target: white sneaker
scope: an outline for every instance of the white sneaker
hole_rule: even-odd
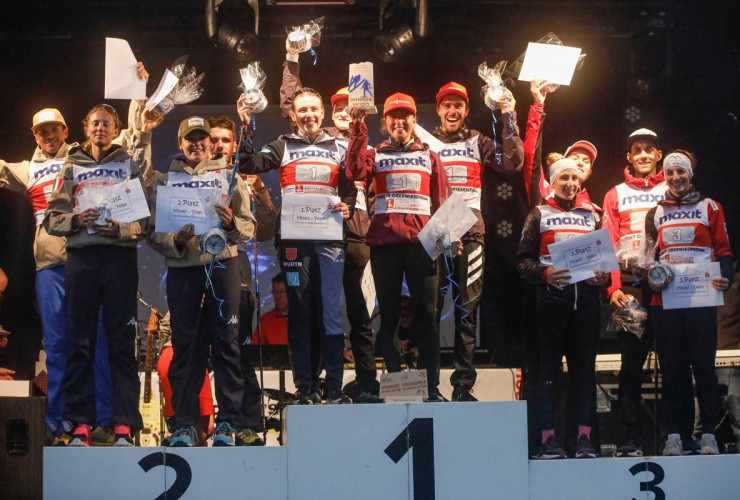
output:
[[[701,455],[718,455],[719,451],[717,443],[714,434],[702,434],[701,441]]]
[[[676,434],[668,434],[665,445],[663,451],[663,456],[681,456],[683,448],[682,442],[679,434],[675,433]]]

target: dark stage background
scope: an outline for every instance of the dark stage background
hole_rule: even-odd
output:
[[[587,189],[598,203],[609,188],[622,180],[625,137],[633,130],[643,126],[658,131],[665,151],[678,146],[698,153],[697,185],[725,206],[734,249],[738,250],[738,171],[734,149],[739,142],[740,44],[735,30],[738,17],[737,2],[641,1],[472,1],[430,0],[431,32],[396,63],[382,63],[372,51],[372,40],[378,31],[378,0],[356,0],[353,5],[317,7],[271,6],[260,0],[260,52],[257,57],[268,75],[266,94],[270,104],[277,104],[286,26],[324,15],[326,19],[316,67],[307,54],[301,56],[302,81],[327,96],[346,84],[348,63],[374,61],[378,103],[395,90],[410,93],[421,103],[433,103],[437,88],[452,79],[467,86],[471,97],[471,126],[490,135],[491,117],[479,96],[478,65],[485,60],[491,65],[502,59],[514,60],[533,42],[552,30],[568,45],[580,47],[589,56],[569,87],[563,87],[547,98],[544,151],[561,151],[582,137],[596,144],[600,153]],[[206,39],[204,23],[205,1],[42,0],[4,5],[5,22],[0,27],[3,67],[0,82],[0,158],[11,162],[29,158],[35,145],[29,130],[33,113],[44,107],[59,107],[70,125],[70,140],[83,140],[81,122],[86,110],[103,99],[104,37],[126,38],[151,75],[148,91],[153,92],[165,68],[181,55],[190,54],[190,63],[206,75],[197,108],[209,113],[213,105],[232,109],[238,93],[240,63]],[[507,318],[497,317],[497,309],[484,301],[483,327],[491,350],[508,351],[516,359],[518,330],[512,328],[521,312],[505,306]],[[28,242],[7,237],[16,233],[20,218],[8,221],[10,215],[27,209],[21,201],[3,199],[1,268],[30,255]],[[156,132],[154,159],[160,162],[175,151],[177,119],[185,109],[178,109]],[[254,16],[243,0],[225,0],[219,8],[221,18],[245,30],[254,29]],[[517,233],[489,242],[489,263],[504,268],[509,265]],[[14,297],[27,297],[34,286],[26,264],[10,269]],[[522,135],[531,98],[526,81],[518,83],[514,90]],[[258,145],[277,136],[280,121],[259,117]],[[518,296],[523,292],[517,278],[509,275],[496,283],[502,295]],[[127,102],[108,101],[125,114]],[[371,131],[377,139],[377,119],[370,119]],[[488,231],[495,233],[501,220],[493,220]],[[149,261],[144,250],[141,263]],[[434,122],[433,112],[425,117]]]

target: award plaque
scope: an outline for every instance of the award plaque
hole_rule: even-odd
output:
[[[363,110],[368,114],[377,114],[377,107],[375,106],[374,95],[375,92],[373,74],[373,64],[368,62],[349,64],[349,83],[348,88],[349,98],[348,107],[352,108],[357,107]]]

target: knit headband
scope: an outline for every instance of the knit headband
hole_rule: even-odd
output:
[[[569,158],[564,157],[556,161],[550,165],[549,170],[549,176],[550,184],[554,184],[555,180],[561,172],[567,169],[572,169],[579,170],[577,165],[575,161]]]
[[[682,153],[677,152],[673,152],[666,156],[664,160],[663,165],[664,170],[675,167],[683,168],[687,171],[692,179],[694,174],[692,166],[691,161],[688,156]]]

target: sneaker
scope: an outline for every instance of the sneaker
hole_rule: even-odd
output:
[[[236,432],[235,441],[236,446],[264,446],[265,444],[264,440],[260,436],[257,432],[250,428],[242,427]]]
[[[91,441],[90,434],[91,430],[89,425],[80,424],[76,428],[67,446],[72,447],[87,447],[91,446]]]
[[[303,388],[299,388],[295,393],[295,398],[291,405],[312,405],[315,403],[311,397],[312,394],[309,389]]]
[[[105,446],[103,447],[113,446],[116,440],[113,428],[106,426],[96,426],[91,433],[91,440],[93,446]]]
[[[323,400],[322,391],[318,388],[314,388],[309,394],[308,396],[312,403],[313,404],[317,405],[321,404]]]
[[[547,442],[541,444],[540,451],[536,458],[543,459],[566,459],[566,453],[564,449],[560,447],[555,436],[551,436],[545,441]]]
[[[235,429],[231,424],[225,421],[222,421],[217,424],[214,431],[212,445],[213,447],[230,446],[235,446]]]
[[[688,438],[687,440],[682,440],[682,455],[686,456],[687,455],[701,455],[701,448],[699,444],[692,438]]]
[[[719,451],[717,443],[714,434],[702,434],[701,441],[701,455],[718,455]]]
[[[586,434],[582,434],[578,439],[578,446],[576,451],[575,458],[596,458],[597,456],[596,450],[592,448],[590,442],[590,438]]]
[[[113,447],[129,447],[134,446],[134,442],[131,435],[131,431],[129,426],[125,425],[116,425],[114,429],[114,440]]]
[[[193,425],[181,427],[178,429],[168,437],[170,447],[192,447],[197,445],[199,441],[198,432]]]
[[[329,388],[328,391],[326,403],[329,404],[352,404],[352,400],[339,388]]]
[[[472,387],[469,387],[459,384],[454,386],[451,398],[453,402],[464,402],[469,401],[474,402],[479,400],[473,396],[472,393],[473,392]]]
[[[65,432],[63,432],[59,435],[54,437],[52,441],[52,446],[62,446],[60,447],[68,446],[71,440],[71,436]]]
[[[362,392],[355,398],[355,403],[362,404],[372,404],[383,403],[383,399],[376,395],[370,392]]]
[[[639,442],[635,437],[631,436],[627,440],[623,445],[618,448],[615,454],[615,457],[643,457],[643,452],[641,446]]]
[[[426,402],[432,403],[443,402],[450,402],[436,389],[431,392],[430,393],[429,397],[424,401]]]
[[[665,445],[663,451],[663,456],[681,456],[683,451],[683,447],[681,439],[679,434],[669,434],[666,439]]]

